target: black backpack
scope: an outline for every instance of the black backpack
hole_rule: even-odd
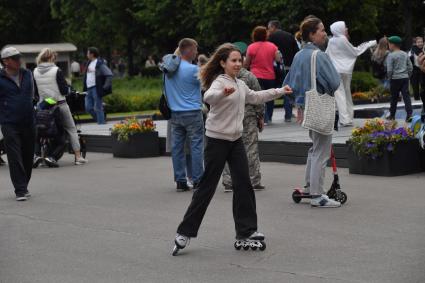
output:
[[[165,93],[165,81],[163,83],[163,92],[160,98],[159,105],[159,110],[161,113],[164,119],[167,120],[171,119],[171,110],[169,107],[167,99]],[[163,80],[165,80],[166,79],[164,77]]]
[[[36,125],[37,133],[39,137],[48,138],[53,138],[58,136],[59,134],[57,119],[59,109],[56,105],[46,109],[38,109],[36,113]]]

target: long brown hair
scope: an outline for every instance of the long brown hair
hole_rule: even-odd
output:
[[[236,51],[240,53],[240,51],[234,44],[226,43],[219,46],[206,64],[201,68],[200,72],[199,77],[201,81],[203,89],[208,89],[212,83],[219,75],[224,73],[224,70],[220,63],[222,61],[226,61],[228,58],[231,52]]]
[[[388,41],[387,37],[382,37],[379,41],[378,45],[374,51],[372,55],[372,60],[379,63],[383,62],[387,54],[388,48]]]

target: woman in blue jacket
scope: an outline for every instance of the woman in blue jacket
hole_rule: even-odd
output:
[[[303,109],[305,98],[305,93],[311,89],[311,58],[313,51],[318,50],[317,59],[317,72],[316,76],[317,92],[332,95],[338,89],[340,82],[340,77],[326,53],[320,51],[319,47],[326,43],[327,37],[322,21],[315,17],[308,17],[301,23],[300,30],[304,44],[302,50],[297,53],[295,57],[290,71],[285,79],[284,85],[289,85],[292,89],[299,109]],[[310,130],[309,135],[312,140],[313,146],[309,149],[306,170],[306,186],[305,193],[309,193],[312,195],[311,204],[314,207],[339,207],[340,203],[328,198],[323,189],[326,165],[329,158],[332,140],[332,135],[324,135],[314,131]],[[299,114],[298,121],[303,121],[302,111],[298,111]]]

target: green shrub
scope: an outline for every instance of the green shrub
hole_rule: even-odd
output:
[[[145,78],[136,77],[132,78],[113,78],[113,93],[105,97],[104,100],[107,105],[106,111],[109,113],[114,113],[131,112],[149,110],[154,110],[158,108],[159,101],[160,95],[161,97],[162,82],[160,78]],[[73,87],[82,92],[82,81],[77,81],[73,83]]]
[[[162,72],[160,71],[158,67],[150,67],[146,68],[142,68],[140,71],[140,75],[143,77],[153,77],[157,78],[157,77],[161,76]]]
[[[352,93],[357,92],[362,92],[369,91],[374,88],[376,88],[379,84],[378,80],[374,78],[370,72],[354,72],[352,77],[351,88]]]

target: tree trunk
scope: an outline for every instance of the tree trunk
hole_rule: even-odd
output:
[[[402,9],[404,15],[405,23],[404,27],[405,37],[405,44],[406,50],[410,49],[412,46],[412,8],[413,10],[411,3],[413,1],[401,1]]]
[[[128,72],[129,76],[133,76],[136,75],[134,69],[134,60],[133,41],[133,37],[131,33],[128,35],[127,42],[127,48],[128,66]]]

